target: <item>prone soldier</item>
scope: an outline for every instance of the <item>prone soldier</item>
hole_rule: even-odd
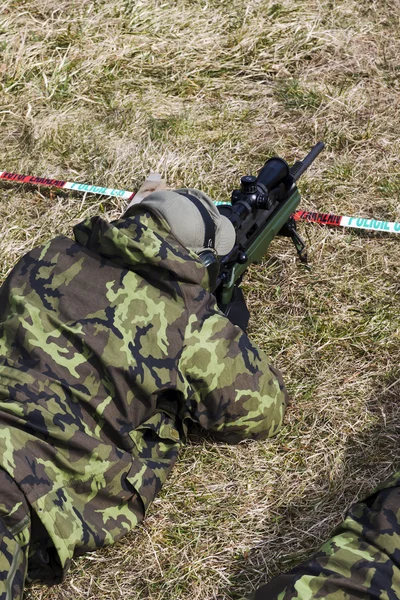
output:
[[[171,471],[192,422],[224,441],[234,444],[246,438],[261,439],[278,433],[288,397],[280,374],[240,328],[221,313],[211,292],[210,276],[201,258],[204,248],[220,256],[229,252],[236,238],[232,224],[218,212],[210,198],[195,189],[155,192],[130,207],[120,219],[110,223],[97,216],[74,227],[74,239],[60,236],[26,254],[14,267],[0,291],[0,600],[21,600],[26,579],[51,584],[59,582],[67,571],[72,558],[117,541],[140,522]]]

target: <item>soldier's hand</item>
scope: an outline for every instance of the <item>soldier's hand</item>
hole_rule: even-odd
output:
[[[142,201],[145,197],[154,192],[163,191],[166,187],[166,183],[160,174],[156,173],[150,173],[142,184],[137,191],[134,197],[128,205],[125,210],[126,210],[131,206]]]

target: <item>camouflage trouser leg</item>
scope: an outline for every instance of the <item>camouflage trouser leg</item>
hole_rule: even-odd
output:
[[[377,492],[363,501],[352,506],[343,522],[334,533],[333,537],[309,560],[301,564],[289,572],[276,577],[268,584],[258,589],[252,599],[257,600],[291,600],[296,599],[309,600],[313,598],[335,600],[367,599],[372,600],[400,600],[400,486],[396,485]]]
[[[25,497],[11,477],[0,469],[0,600],[22,600],[24,585],[27,569],[30,532],[30,512]]]

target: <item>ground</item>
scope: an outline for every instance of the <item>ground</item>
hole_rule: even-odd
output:
[[[0,169],[133,190],[151,170],[163,173],[169,185],[197,187],[219,200],[227,200],[243,174],[256,173],[268,157],[277,154],[292,162],[303,157],[316,141],[324,140],[327,148],[300,182],[303,209],[400,221],[400,83],[399,0],[280,0],[177,0],[171,3],[154,0],[3,0],[0,10]],[[194,435],[143,525],[113,547],[76,561],[66,581],[56,588],[32,587],[25,596],[33,600],[229,600],[236,600],[311,553],[337,524],[348,506],[399,467],[400,323],[399,311],[400,235],[327,228],[305,223],[298,227],[308,244],[311,271],[300,265],[289,239],[274,240],[263,263],[250,269],[244,285],[251,313],[250,334],[282,371],[292,399],[283,430],[276,438],[262,443],[248,442],[233,447]],[[122,214],[121,200],[2,183],[0,187],[0,281],[4,279],[21,254],[58,233],[71,234],[72,226],[84,217],[100,213],[110,220]]]

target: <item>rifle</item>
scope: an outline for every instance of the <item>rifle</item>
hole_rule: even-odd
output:
[[[297,161],[291,168],[284,159],[277,157],[270,158],[260,170],[257,177],[249,175],[241,177],[241,189],[232,191],[231,204],[219,204],[218,208],[221,214],[230,219],[236,231],[236,242],[231,252],[220,259],[219,272],[213,292],[222,311],[227,315],[236,298],[243,275],[250,264],[260,262],[273,239],[278,235],[290,237],[294,244],[301,262],[307,263],[307,254],[304,242],[296,230],[296,223],[292,215],[300,202],[300,194],[296,185],[298,180],[314,161],[324,148],[323,142],[318,142],[302,161]]]

